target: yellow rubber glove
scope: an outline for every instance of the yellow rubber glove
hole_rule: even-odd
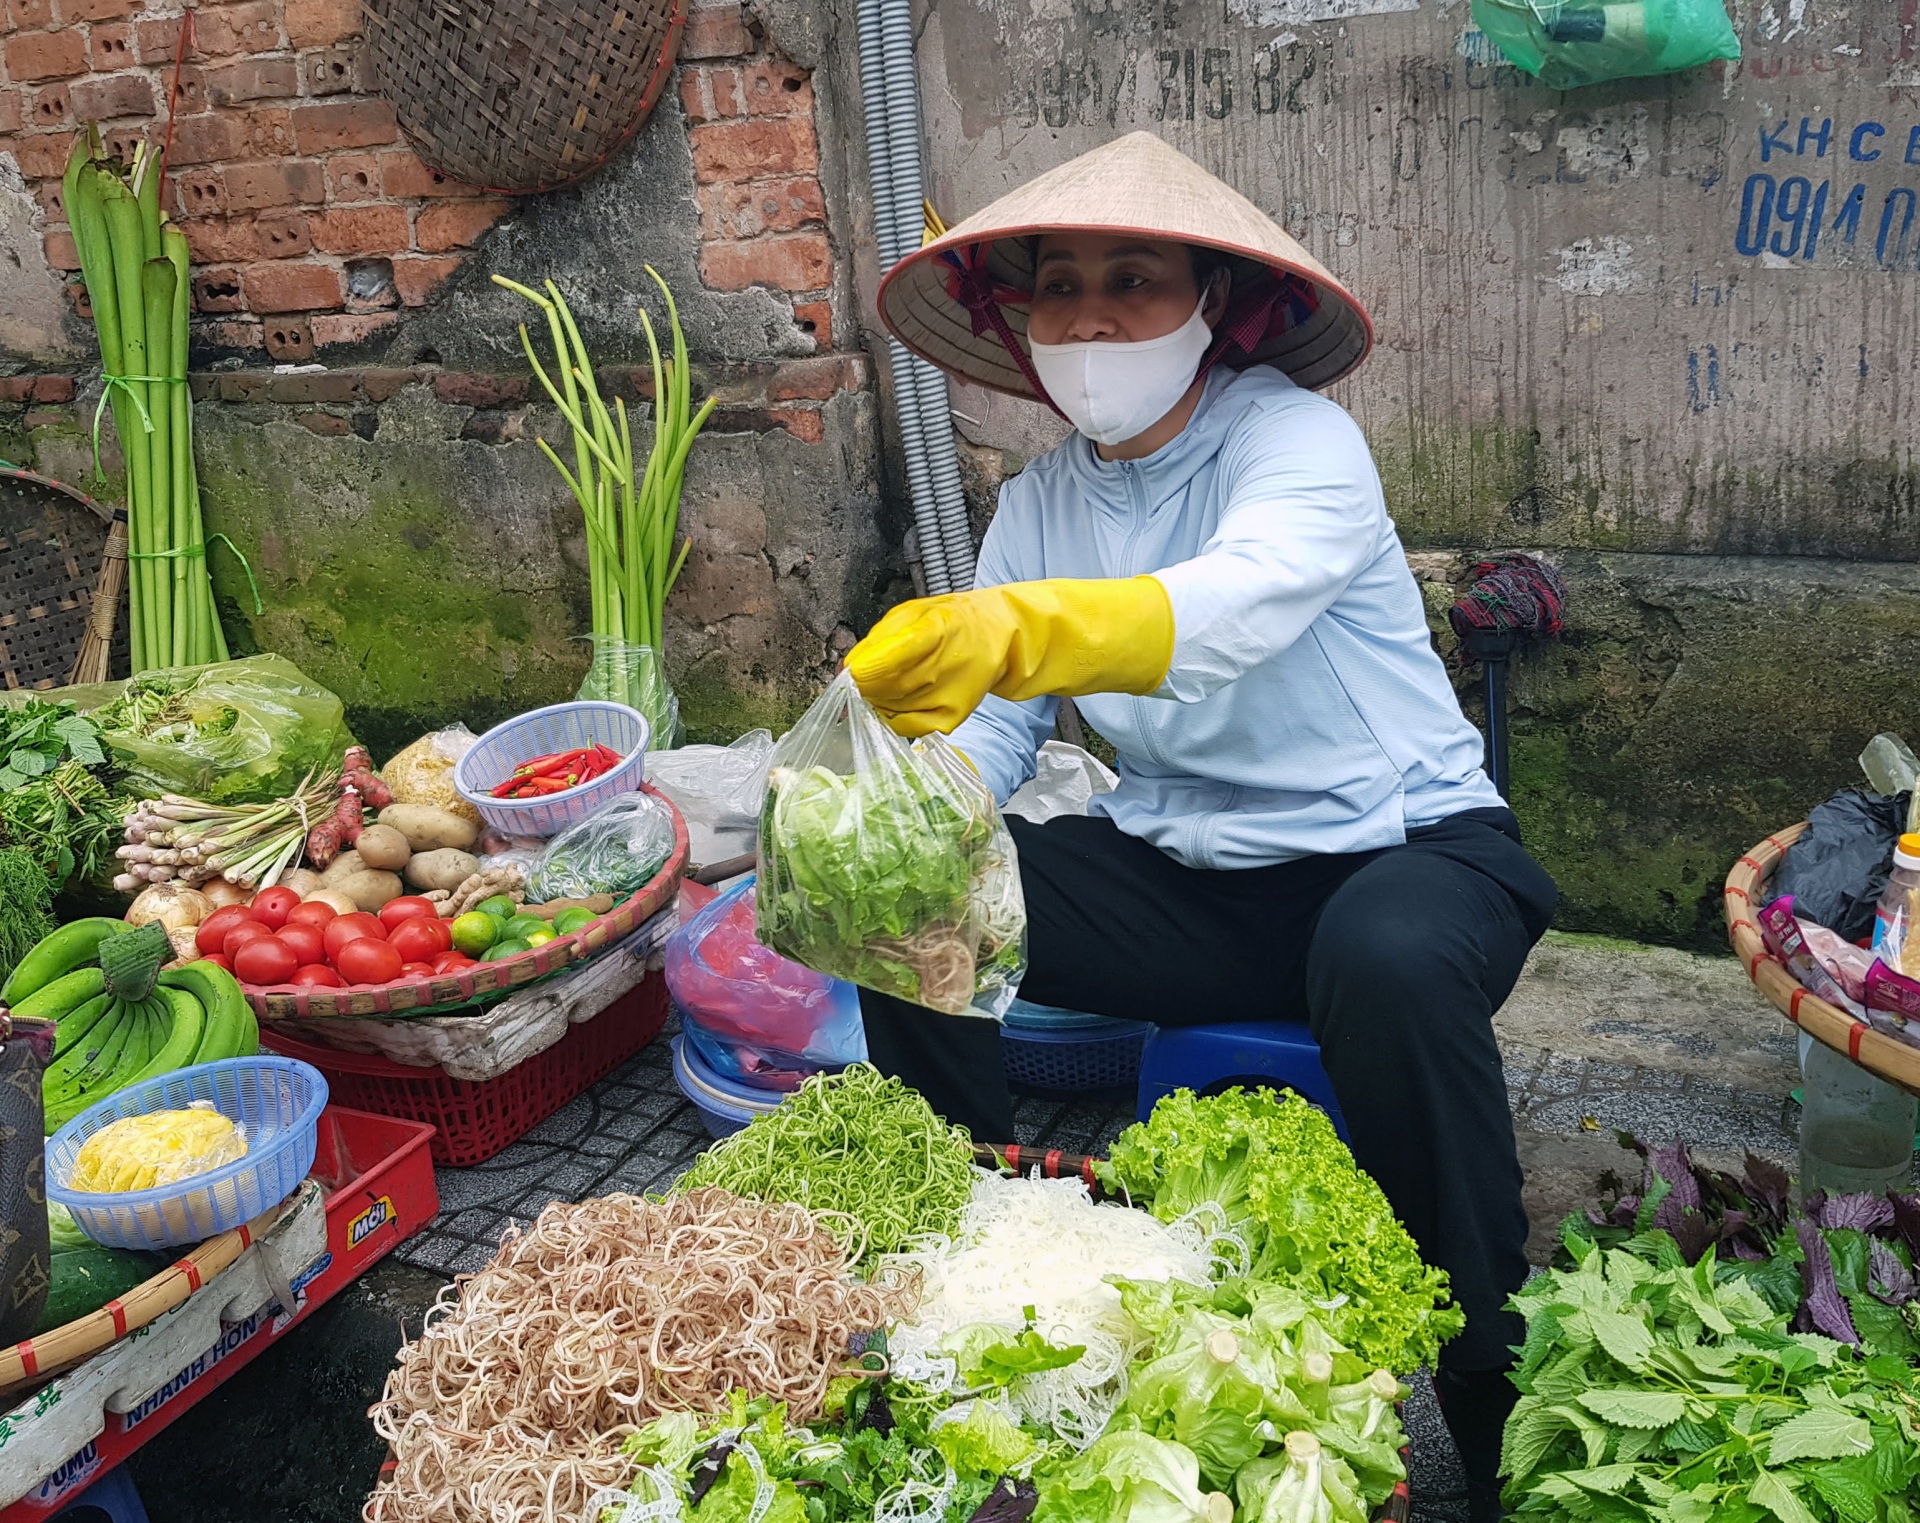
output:
[[[849,653],[845,664],[863,694],[897,733],[908,737],[953,730],[990,693],[1015,701],[1046,695],[1075,696],[1101,692],[1150,693],[1162,683],[1170,664],[1175,635],[1172,605],[1163,585],[1152,576],[1120,579],[1054,579],[1016,583],[910,601],[891,609]]]

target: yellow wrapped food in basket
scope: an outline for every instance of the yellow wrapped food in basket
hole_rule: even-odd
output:
[[[150,1189],[200,1174],[247,1156],[247,1143],[242,1129],[207,1102],[195,1102],[187,1108],[118,1119],[87,1139],[76,1158],[69,1188],[90,1193],[118,1193]]]
[[[458,794],[453,775],[459,760],[477,739],[464,725],[456,725],[420,737],[389,760],[379,773],[397,803],[438,807],[478,825],[483,823],[477,809]]]

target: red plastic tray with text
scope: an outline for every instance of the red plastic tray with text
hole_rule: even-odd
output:
[[[291,1316],[267,1309],[238,1323],[224,1325],[219,1342],[188,1363],[152,1397],[127,1413],[107,1413],[105,1430],[23,1498],[0,1510],[0,1523],[40,1520],[78,1501],[85,1489],[280,1339],[405,1238],[428,1224],[438,1212],[438,1198],[428,1146],[433,1129],[425,1124],[329,1105],[320,1118],[316,1160],[310,1175],[326,1188],[327,1251],[294,1280],[297,1308]]]

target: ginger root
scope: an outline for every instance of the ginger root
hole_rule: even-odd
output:
[[[489,869],[470,875],[446,897],[436,902],[440,918],[451,918],[466,912],[490,898],[505,894],[519,904],[525,901],[525,875],[516,865]]]

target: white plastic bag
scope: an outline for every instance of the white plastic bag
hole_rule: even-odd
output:
[[[1017,815],[1037,825],[1055,817],[1087,815],[1091,798],[1114,790],[1119,778],[1086,749],[1061,741],[1048,739],[1037,752],[1035,776],[1014,793],[1003,808],[1003,813]]]
[[[649,753],[646,779],[676,805],[688,825],[690,861],[706,866],[753,852],[768,767],[775,747],[771,731],[755,728],[726,746],[690,745],[669,752]]]
[[[812,969],[946,1013],[1001,1017],[1024,971],[1026,915],[1014,844],[986,788],[942,735],[930,735],[912,745],[893,735],[843,672],[774,749],[761,819],[757,925],[762,944]]]

